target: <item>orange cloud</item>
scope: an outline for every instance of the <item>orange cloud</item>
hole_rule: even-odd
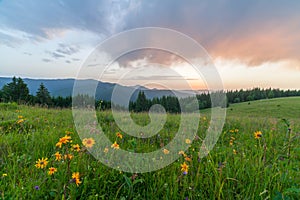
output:
[[[244,62],[249,66],[257,66],[265,62],[273,62],[283,60],[296,60],[300,61],[300,36],[299,31],[294,30],[297,23],[294,21],[285,24],[281,24],[273,23],[264,26],[262,25],[255,27],[240,27],[240,29],[245,28],[242,30],[233,30],[231,35],[227,37],[219,37],[215,42],[208,44],[208,51],[214,58],[221,57],[225,59],[238,59]]]

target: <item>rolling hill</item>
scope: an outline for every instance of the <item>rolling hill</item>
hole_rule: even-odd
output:
[[[227,111],[227,115],[232,116],[247,116],[251,117],[282,118],[291,118],[300,119],[300,97],[285,97],[283,98],[279,98],[259,100],[255,101],[247,102],[232,104],[228,107]]]

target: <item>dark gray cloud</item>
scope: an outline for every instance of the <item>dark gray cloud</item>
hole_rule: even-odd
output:
[[[59,46],[59,48],[55,51],[58,53],[69,55],[75,54],[75,53],[79,52],[79,47],[74,45],[68,45],[60,43]]]
[[[51,57],[57,59],[66,57],[64,55],[54,52],[49,51],[45,51],[45,53],[51,56]]]
[[[58,46],[58,48],[54,51],[53,52],[48,50],[44,52],[47,54],[51,56],[51,57],[56,59],[68,57],[71,55],[78,53],[80,50],[80,48],[78,46],[74,45],[70,45],[59,43]],[[66,63],[71,63],[71,61],[69,60],[67,60]]]
[[[51,59],[43,58],[42,61],[48,63],[48,62],[52,62],[52,60]]]
[[[109,35],[116,31],[115,23],[116,23],[118,15],[124,8],[127,8],[133,3],[128,1],[120,1],[116,0],[112,1],[100,0],[74,0],[70,1],[66,0],[50,1],[28,0],[26,2],[19,0],[14,1],[5,1],[1,2],[0,11],[0,28],[9,28],[19,30],[32,35],[38,38],[49,38],[47,31],[47,29],[57,29],[55,30],[74,29],[85,30],[102,34]]]
[[[61,58],[66,57],[64,55],[56,53],[57,52],[54,52],[51,54],[53,58]]]

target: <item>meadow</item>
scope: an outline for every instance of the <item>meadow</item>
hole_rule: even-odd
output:
[[[12,104],[0,104],[0,199],[170,199],[300,199],[300,97],[290,97],[231,104],[227,110],[226,121],[221,135],[213,150],[205,157],[200,159],[198,153],[203,139],[210,122],[210,109],[202,110],[197,135],[193,141],[183,141],[192,145],[186,152],[177,152],[181,155],[175,162],[164,168],[156,171],[144,173],[129,173],[107,167],[92,156],[87,150],[95,145],[92,137],[81,141],[74,126],[71,109],[50,109]],[[148,140],[134,138],[121,131],[116,124],[112,115],[109,111],[98,111],[97,116],[99,123],[110,140],[116,143],[103,151],[115,151],[119,148],[135,152],[148,152],[162,148],[171,141],[178,129],[180,121],[180,116],[175,114],[168,114],[166,123],[158,135]],[[144,125],[150,122],[147,113],[135,113],[131,116],[137,124]]]

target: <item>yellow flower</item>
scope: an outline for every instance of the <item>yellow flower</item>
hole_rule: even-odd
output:
[[[73,157],[73,155],[71,154],[68,154],[64,155],[64,157],[65,161],[67,159],[71,160]]]
[[[16,122],[19,124],[25,121],[23,120],[25,119],[20,119]]]
[[[234,132],[237,133],[240,131],[237,129],[235,129]]]
[[[54,160],[59,161],[62,159],[62,155],[58,152],[57,152],[53,155],[55,155],[56,159]]]
[[[237,152],[234,148],[233,150],[233,154],[236,155],[237,153]]]
[[[80,151],[80,147],[79,144],[75,144],[74,146],[73,144],[73,150],[79,152]]]
[[[23,116],[19,115],[18,118],[19,119],[23,119]]]
[[[191,140],[190,139],[186,139],[185,142],[187,144],[191,144]]]
[[[104,153],[108,153],[109,149],[106,147],[103,151]]]
[[[181,151],[178,152],[179,155],[184,155],[185,153],[185,152],[181,150]]]
[[[48,173],[49,175],[53,175],[56,171],[57,173],[57,168],[51,167],[50,166]]]
[[[119,149],[119,146],[116,141],[111,145],[111,148],[118,149]]]
[[[56,146],[60,148],[61,148],[62,144],[68,144],[66,143],[71,142],[70,139],[71,141],[71,136],[66,135],[58,140],[60,141],[58,142],[57,142]]]
[[[88,148],[92,148],[95,143],[95,140],[92,138],[84,138],[82,142],[84,146]]]
[[[169,150],[165,149],[163,149],[163,153],[165,154],[169,154]]]
[[[185,160],[189,162],[193,160],[191,158],[186,156],[185,159]]]
[[[119,132],[118,133],[117,131],[116,136],[121,139],[123,138],[123,135]]]
[[[60,142],[64,144],[68,143],[69,141],[70,143],[71,137],[72,136],[65,135],[64,137],[60,138]]]
[[[75,179],[75,178],[79,179],[80,177],[80,176],[79,172],[75,172],[73,173],[72,174],[72,178]]]
[[[38,159],[38,162],[37,160],[35,165],[37,168],[41,168],[41,169],[46,167],[48,163],[48,158],[43,158],[42,156],[42,159]]]
[[[73,173],[72,174],[72,178],[75,182],[78,187],[81,182],[80,179],[80,175],[79,172],[75,172]]]
[[[181,171],[185,174],[189,173],[188,172],[188,170],[189,166],[184,162],[185,163],[181,164]]]
[[[8,176],[5,172],[4,174],[3,172],[2,177],[4,177]]]
[[[254,135],[255,139],[258,139],[262,137],[262,132],[261,131],[258,131],[254,132]]]
[[[61,148],[62,147],[62,143],[61,142],[57,142],[56,144],[56,148],[57,147]]]
[[[229,144],[232,146],[233,144],[233,140],[230,140]]]

